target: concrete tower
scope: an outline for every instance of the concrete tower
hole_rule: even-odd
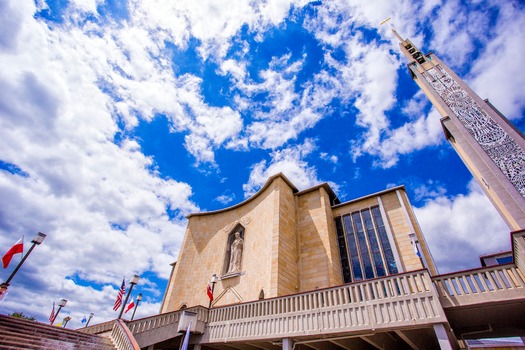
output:
[[[525,139],[522,133],[513,125],[487,100],[482,99],[444,63],[433,53],[423,55],[409,39],[404,39],[392,28],[394,33],[400,42],[400,48],[409,60],[408,67],[412,77],[443,117],[441,123],[446,137],[508,225],[513,231],[525,228]]]

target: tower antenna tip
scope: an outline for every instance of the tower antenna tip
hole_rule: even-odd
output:
[[[383,20],[380,24],[381,25],[382,25],[391,20],[391,17],[386,18],[388,19]]]

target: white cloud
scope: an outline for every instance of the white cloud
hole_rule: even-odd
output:
[[[477,39],[475,34],[478,27],[476,22],[468,19],[474,16],[475,11],[468,11],[457,0],[452,0],[441,4],[437,9],[435,18],[432,22],[433,34],[431,41],[428,43],[428,47],[438,50],[444,60],[451,63],[451,66],[460,66],[466,61],[468,56],[475,49],[474,40]]]
[[[234,193],[230,191],[226,191],[226,192],[219,196],[215,198],[216,201],[224,205],[226,205],[230,203],[235,199],[235,195]]]
[[[225,56],[232,43],[231,39],[245,24],[253,32],[263,31],[270,26],[275,26],[282,22],[288,13],[292,2],[287,0],[273,0],[262,2],[256,2],[245,0],[237,1],[234,6],[228,1],[224,0],[216,1],[201,1],[197,2],[189,0],[177,1],[158,0],[145,2],[136,0],[131,6],[134,20],[147,26],[150,32],[156,32],[160,30],[163,39],[168,39],[179,46],[184,46],[190,35],[200,40],[202,44],[199,48],[199,52],[204,59],[213,56],[220,58]],[[299,7],[307,3],[303,1],[293,5]]]
[[[445,273],[465,269],[480,267],[478,256],[511,249],[509,242],[509,229],[477,184],[472,180],[467,194],[451,198],[443,195],[439,195],[425,203],[423,207],[414,209],[415,213],[440,272]]]
[[[439,197],[444,197],[447,191],[445,187],[438,181],[431,180],[427,180],[427,182],[414,189],[415,197],[416,201],[423,201],[434,200]]]
[[[419,150],[432,145],[439,145],[444,139],[441,125],[439,121],[441,117],[438,112],[434,109],[426,116],[424,115],[412,122],[408,122],[398,128],[391,130],[388,135],[376,149],[370,149],[369,153],[378,155],[379,159],[375,164],[382,167],[387,168],[395,165],[399,159],[399,155],[409,154],[416,150]]]
[[[320,152],[320,158],[329,162],[334,163],[332,164],[337,164],[338,160],[338,157],[335,155],[329,155],[328,153],[324,152]]]
[[[322,182],[317,177],[317,173],[314,167],[308,165],[304,158],[310,154],[316,147],[312,139],[306,139],[305,143],[279,150],[274,151],[270,154],[272,158],[269,165],[265,159],[253,165],[248,182],[242,186],[246,197],[253,195],[264,185],[270,176],[274,175],[281,172],[300,190],[306,189]]]
[[[472,87],[481,98],[487,98],[505,115],[510,119],[521,119],[525,104],[525,91],[522,86],[525,79],[525,73],[519,59],[525,56],[525,29],[523,25],[525,18],[525,12],[516,10],[516,4],[512,2],[504,2],[500,5],[498,20],[492,30],[495,34],[471,69],[472,81]]]
[[[523,56],[523,15],[523,11],[516,11],[516,3],[491,3],[486,5],[498,14],[496,27],[486,31],[489,19],[485,8],[474,6],[468,10],[456,1],[441,3],[437,1],[428,1],[419,4],[417,8],[404,2],[377,1],[372,4],[368,1],[357,1],[350,5],[345,2],[332,1],[317,9],[316,16],[307,21],[307,26],[321,42],[329,47],[344,48],[348,62],[343,64],[327,56],[327,61],[340,75],[335,79],[352,84],[340,84],[346,90],[337,96],[356,99],[354,105],[359,111],[355,123],[363,128],[363,134],[354,136],[351,151],[354,160],[365,154],[376,156],[375,165],[386,168],[396,165],[400,155],[441,143],[443,139],[438,114],[433,111],[426,116],[416,109],[425,105],[419,92],[414,97],[415,103],[405,106],[404,113],[416,114],[417,118],[409,117],[410,121],[398,128],[393,129],[385,113],[394,106],[397,77],[397,68],[404,64],[404,57],[399,61],[391,55],[389,51],[399,54],[397,39],[390,33],[387,26],[377,27],[382,20],[393,15],[393,22],[402,36],[409,37],[423,50],[427,47],[440,53],[453,66],[460,66],[468,60],[480,42],[487,42],[492,32],[498,33],[496,39],[489,44],[485,57],[473,63],[474,89],[488,97],[507,114],[518,117],[525,105],[525,98],[521,84],[524,77],[517,58]],[[384,39],[390,38],[389,44],[363,43],[360,31],[355,29],[361,24],[373,29],[378,29]],[[422,22],[428,22],[431,15],[433,30],[424,49],[422,33],[417,33]],[[494,81],[500,81],[498,90],[493,89]],[[414,19],[413,12],[418,12],[418,18]]]
[[[251,122],[246,125],[246,138],[234,139],[227,144],[228,148],[242,149],[250,146],[268,149],[275,149],[284,145],[287,141],[296,139],[300,133],[312,127],[321,119],[327,111],[326,107],[336,95],[337,91],[331,91],[329,84],[323,85],[323,79],[330,80],[325,74],[321,73],[315,76],[312,82],[305,82],[302,93],[297,92],[297,75],[303,68],[304,63],[307,57],[304,56],[297,60],[292,60],[290,53],[279,57],[274,57],[270,63],[268,68],[258,73],[261,81],[257,83],[250,80],[246,74],[246,69],[241,62],[239,67],[231,60],[225,61],[220,70],[221,74],[231,74],[232,80],[241,92],[236,98],[237,108],[251,114]],[[257,96],[265,96],[258,100]]]
[[[188,184],[160,177],[152,168],[153,159],[145,157],[136,141],[125,138],[117,145],[112,141],[119,129],[112,115],[116,109],[109,97],[99,89],[100,78],[111,82],[118,88],[131,93],[127,97],[136,104],[128,110],[137,109],[149,116],[169,99],[147,100],[151,93],[138,100],[135,96],[155,87],[171,87],[174,81],[151,65],[158,61],[145,60],[145,55],[155,51],[132,45],[132,39],[114,41],[111,35],[100,37],[72,29],[67,32],[60,28],[51,29],[33,19],[34,5],[29,1],[8,8],[23,20],[15,40],[25,45],[5,45],[0,55],[1,72],[0,137],[2,160],[16,165],[30,176],[24,177],[0,171],[0,215],[2,219],[0,241],[2,247],[9,246],[24,233],[29,240],[35,232],[42,231],[49,234],[44,243],[35,250],[13,281],[9,295],[2,306],[8,310],[34,314],[42,321],[47,318],[52,302],[64,298],[70,300],[64,314],[71,312],[80,321],[81,313],[95,312],[98,323],[116,316],[110,311],[122,276],[148,271],[156,281],[141,280],[141,286],[151,291],[139,315],[147,310],[157,312],[162,291],[156,283],[169,277],[171,264],[175,259],[184,233],[185,223],[184,214],[199,210],[191,200],[192,190]],[[215,142],[223,142],[224,136],[208,131],[209,138]],[[126,41],[130,60],[124,59],[125,54],[118,46]],[[122,63],[126,73],[113,71],[116,62]],[[137,41],[149,44],[138,30]],[[170,220],[167,208],[179,214]],[[147,79],[146,64],[154,75]],[[5,280],[10,270],[4,270],[1,277]],[[97,288],[86,287],[86,283],[93,283]],[[32,300],[25,305],[19,300]],[[143,85],[136,83],[142,78]]]

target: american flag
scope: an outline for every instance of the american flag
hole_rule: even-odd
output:
[[[121,287],[119,291],[116,299],[114,305],[113,310],[116,311],[119,309],[122,304],[122,298],[126,291],[125,282],[125,277],[122,282]]]

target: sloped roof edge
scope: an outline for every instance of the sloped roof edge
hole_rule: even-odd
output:
[[[211,211],[205,212],[191,213],[185,217],[188,218],[195,216],[200,216],[216,214],[232,210],[242,206],[248,203],[256,198],[262,194],[271,184],[275,179],[280,178],[291,188],[294,194],[298,192],[298,190],[288,178],[281,172],[276,174],[269,177],[265,184],[262,186],[260,190],[250,197],[243,201],[233,206],[222,209]]]
[[[332,206],[333,209],[346,205],[351,203],[360,201],[368,198],[375,197],[390,192],[401,189],[401,190],[406,191],[405,186],[403,185],[393,187],[378,192],[363,196],[359,198],[354,199],[338,204]]]
[[[320,188],[324,188],[328,194],[330,199],[330,202],[331,206],[336,205],[340,203],[340,201],[337,196],[328,183],[323,183],[315,186],[301,191],[296,193],[295,195],[298,196],[317,190]]]

